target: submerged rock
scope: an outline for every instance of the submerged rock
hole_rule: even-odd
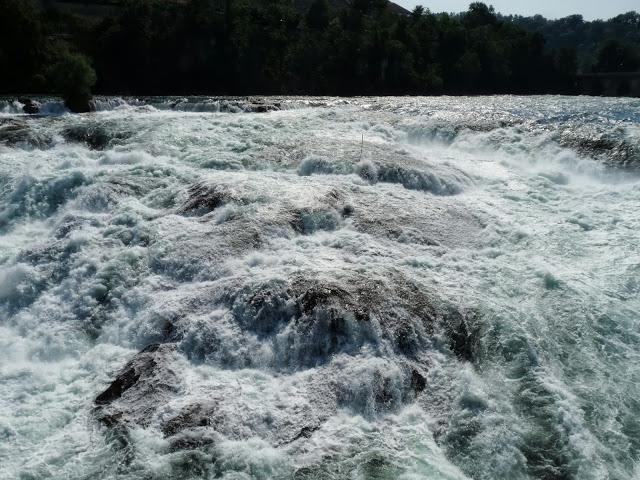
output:
[[[187,198],[179,208],[179,213],[190,216],[201,216],[211,212],[230,201],[237,200],[232,191],[221,186],[198,183],[189,188],[187,194]]]
[[[626,133],[624,128],[615,128],[605,132],[583,127],[581,128],[567,129],[561,132],[559,143],[566,148],[570,148],[583,155],[602,160],[609,167],[628,169],[635,169],[640,168],[640,144]]]
[[[422,292],[416,285],[399,278],[387,281],[355,275],[342,279],[313,279],[313,273],[308,275],[298,275],[289,282],[264,285],[250,285],[232,294],[227,300],[236,321],[245,329],[262,335],[267,340],[273,339],[274,365],[283,368],[304,368],[329,362],[333,356],[341,353],[356,354],[364,347],[384,351],[388,349],[408,358],[415,358],[429,342],[429,335],[438,317],[428,292]]]
[[[131,133],[115,125],[90,123],[83,123],[64,128],[61,133],[65,140],[72,142],[84,143],[90,148],[94,150],[103,150],[109,146],[114,142],[126,139],[130,137]]]
[[[190,302],[184,313],[174,313],[169,335],[174,344],[153,345],[140,352],[118,373],[110,386],[95,399],[97,419],[120,439],[126,438],[130,427],[157,425],[174,450],[193,450],[214,444],[218,435],[234,440],[262,439],[275,447],[308,441],[339,408],[347,408],[368,416],[397,410],[428,390],[427,365],[423,356],[438,316],[428,294],[399,276],[388,282],[356,275],[341,279],[314,279],[311,271],[285,282],[249,283],[243,287],[230,283],[226,294],[213,299],[215,303],[230,305],[226,319],[204,325],[190,320],[202,308],[206,310],[206,302]],[[261,398],[258,412],[251,396],[233,395],[232,390],[246,388],[241,384],[228,383],[224,375],[216,382],[202,385],[176,407],[168,407],[181,385],[176,362],[181,362],[180,350],[194,363],[207,363],[223,369],[237,364],[256,369],[266,368],[282,372],[306,372],[296,385],[293,401],[282,402],[278,396]],[[219,328],[233,332],[235,349],[224,353],[231,345],[223,344]],[[271,364],[265,364],[259,353],[268,351]],[[355,384],[351,367],[361,372]],[[240,351],[257,354],[239,359]],[[260,385],[246,385],[251,391]]]
[[[16,147],[28,149],[46,149],[52,147],[53,141],[50,135],[36,131],[32,127],[29,122],[13,119],[0,119],[0,144],[12,147]]]

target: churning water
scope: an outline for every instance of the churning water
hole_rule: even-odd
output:
[[[18,103],[0,103],[0,479],[580,479],[631,479],[640,477],[640,176],[640,101],[552,97],[489,97],[485,98],[338,99],[322,98],[236,99],[189,98],[100,99],[98,113],[69,116],[54,100],[44,104],[42,116],[20,116]]]

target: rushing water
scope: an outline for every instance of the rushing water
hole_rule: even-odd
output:
[[[457,98],[99,99],[97,114],[70,115],[54,100],[45,101],[42,116],[20,115],[20,103],[0,103],[0,479],[488,479],[631,479],[640,477],[640,207],[640,101],[553,97]]]

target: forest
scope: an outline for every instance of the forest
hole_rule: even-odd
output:
[[[57,93],[80,102],[92,93],[125,95],[188,94],[250,95],[255,94],[364,95],[534,93],[574,93],[577,72],[640,71],[640,15],[634,11],[606,21],[586,22],[579,15],[550,21],[542,17],[504,17],[485,4],[476,1],[462,14],[436,14],[421,6],[403,15],[384,0],[353,0],[340,6],[325,0],[315,0],[303,4],[289,0],[181,0],[125,0],[112,15],[88,19],[24,0],[2,0],[0,10],[0,93]]]

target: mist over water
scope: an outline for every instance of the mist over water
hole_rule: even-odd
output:
[[[639,100],[555,97],[434,98],[196,98],[98,99],[99,113],[69,116],[55,99],[44,100],[43,116],[25,116],[17,102],[0,101],[0,478],[49,479],[635,479],[640,475],[640,176],[640,104]]]

